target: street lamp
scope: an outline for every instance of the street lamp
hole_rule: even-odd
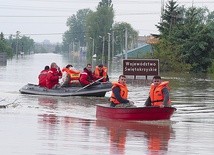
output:
[[[115,44],[114,35],[114,31],[112,31],[112,60],[114,56],[114,42]]]
[[[128,43],[127,45],[128,39],[128,34],[127,30],[128,31],[126,26],[125,31],[125,59],[127,59],[127,55],[128,47],[127,49]]]
[[[94,42],[94,38],[90,37],[91,40],[92,38],[92,65],[93,67],[93,62],[94,50],[94,45],[95,47]]]
[[[102,64],[104,64],[104,52],[105,40],[105,36],[101,37],[102,36],[98,36],[103,39],[103,43],[102,52]]]
[[[16,31],[16,55],[18,58],[18,43],[20,31]]]
[[[110,33],[106,33],[108,34],[108,69],[110,69],[110,40],[111,34]]]

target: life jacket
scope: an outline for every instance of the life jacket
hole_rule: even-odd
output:
[[[114,87],[119,87],[120,89],[120,95],[123,99],[127,99],[128,97],[128,89],[126,85],[122,85],[121,83],[117,82],[113,82],[112,85],[113,83],[112,89],[112,91]],[[116,104],[120,104],[120,102],[115,98],[115,94],[113,92],[113,90],[111,96],[110,101]]]
[[[105,80],[103,81],[106,81],[107,75],[107,71],[108,71],[107,67],[103,66],[102,68],[102,72],[101,73],[98,66],[96,66],[94,73],[95,77],[99,79],[100,78],[104,77]],[[101,76],[101,74],[102,74],[102,75]]]
[[[62,72],[66,72],[70,77],[71,80],[78,80],[80,76],[80,71],[78,71],[74,69],[63,68],[62,71]]]
[[[169,81],[163,81],[165,82],[161,82],[158,86],[155,87],[153,83],[151,84],[150,91],[151,105],[154,106],[158,106],[162,105],[164,98],[164,94],[162,93],[162,89],[166,87],[169,91],[168,83],[169,85]],[[169,99],[168,104],[170,104],[170,100]]]

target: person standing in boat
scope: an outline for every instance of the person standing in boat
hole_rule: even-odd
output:
[[[85,86],[95,81],[96,79],[92,72],[92,65],[91,64],[87,64],[87,65],[83,70],[83,71],[80,75],[79,81],[82,86]]]
[[[62,76],[62,73],[60,69],[56,63],[54,61],[52,64],[51,62],[50,71],[49,69],[46,81],[46,87],[50,89],[54,88],[58,86],[59,86],[59,80]]]
[[[111,104],[109,105],[112,107],[134,107],[134,103],[133,102],[128,100],[127,97],[128,99],[128,89],[126,83],[126,76],[124,75],[120,75],[118,81],[119,82],[113,82],[112,85],[113,83],[112,89],[112,93],[110,99]]]
[[[62,70],[62,82],[61,86],[64,87],[71,86],[71,85],[79,83],[80,71],[76,70],[71,64],[69,64],[64,68]]]
[[[39,81],[39,86],[44,87],[46,87],[46,81],[49,69],[51,68],[47,65],[48,66],[45,66],[44,70],[41,71],[38,77]]]
[[[153,77],[151,87],[150,85],[150,89],[149,96],[145,102],[145,106],[155,106],[164,107],[171,106],[171,104],[169,96],[169,86],[168,88],[169,81],[163,81],[162,83],[161,77],[157,75]]]
[[[103,79],[99,81],[101,82],[105,82],[109,81],[109,79],[107,73],[108,70],[107,67],[103,66],[103,64],[99,64],[101,65],[96,66],[94,72],[95,73],[93,73],[97,80],[98,79],[99,79],[103,77]]]

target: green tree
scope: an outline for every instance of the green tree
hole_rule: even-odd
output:
[[[55,47],[55,53],[60,53],[61,51],[60,45],[58,43]]]
[[[82,10],[78,10],[76,15],[73,15],[67,19],[67,21],[66,25],[68,26],[68,30],[64,33],[63,38],[63,50],[65,51],[69,51],[69,47],[73,46],[71,45],[75,45],[79,44],[81,46],[85,46],[85,39],[86,33],[85,35],[86,29],[86,18],[88,15],[88,14],[92,12],[90,9],[80,9]]]
[[[170,34],[173,33],[173,29],[175,28],[182,22],[183,12],[184,11],[182,7],[179,7],[179,6],[176,1],[172,0],[170,0],[166,5],[164,12],[164,13],[161,18],[162,18],[162,22],[159,22],[156,26],[158,29],[161,35],[161,37],[170,37]]]
[[[197,8],[192,7],[188,9],[187,9],[185,13],[185,17],[183,23],[176,32],[174,36],[175,39],[180,47],[180,53],[183,61],[186,63],[191,65],[191,71],[196,72],[207,72],[208,68],[211,66],[213,57],[212,56],[212,52],[214,47],[213,42],[213,34],[212,36],[213,31],[214,30],[210,29],[207,23],[207,9]]]
[[[13,35],[9,36],[9,39],[6,39],[6,41],[8,45],[9,46],[11,47],[13,52],[11,53],[16,54],[16,48],[18,45],[18,51],[24,52],[26,54],[30,54],[31,51],[34,51],[34,47],[35,43],[34,40],[29,37],[23,36],[17,40],[17,38],[14,39],[12,36]]]
[[[6,41],[5,37],[4,39],[4,35],[1,31],[0,38],[0,53],[4,53],[3,52],[7,54],[7,57],[12,57],[13,53],[12,54],[12,49],[8,44]]]
[[[185,64],[189,67],[183,67],[178,64],[177,68],[184,68],[194,72],[207,72],[212,63],[213,57],[213,36],[213,30],[212,26],[209,26],[212,20],[212,15],[208,16],[206,15],[210,12],[205,8],[199,8],[191,7],[187,9],[183,7],[179,7],[173,0],[171,0],[167,6],[165,11],[162,17],[163,18],[162,22],[158,26],[160,33],[160,38],[161,42],[155,49],[156,52],[165,53],[164,56],[166,57],[167,63],[164,60],[159,62],[165,62],[165,64],[169,64],[167,68],[171,68],[172,70],[173,63],[179,64],[179,61],[181,65]],[[165,47],[165,49],[162,48]],[[163,59],[163,57],[160,58]]]
[[[19,41],[20,42],[19,47],[19,51],[21,51],[25,53],[26,54],[30,54],[30,52],[34,50],[34,40],[29,37],[23,36],[22,36]]]
[[[111,1],[112,0],[101,0],[103,1],[99,2],[96,12],[91,12],[87,19],[87,39],[89,43],[91,37],[92,38],[94,39],[95,46],[94,44],[95,50],[95,54],[96,52],[98,62],[102,61],[102,57],[103,45],[104,45],[104,61],[105,65],[107,62],[108,42],[108,33],[110,33],[112,28],[114,15],[113,5]],[[89,44],[89,47],[90,51],[87,56],[89,60],[90,61],[91,61],[92,55],[92,48],[93,50],[92,44]]]
[[[37,43],[36,45],[35,43],[35,48],[34,52],[37,53],[48,53],[49,52],[47,47],[46,47],[41,44]]]
[[[180,48],[179,46],[172,43],[168,40],[164,39],[161,39],[159,44],[158,45],[154,45],[155,47],[154,53],[151,55],[147,55],[147,58],[159,59],[160,65],[160,71],[162,72],[166,72],[170,71],[179,72],[185,71],[187,72],[190,70],[191,66],[190,64],[185,63],[182,59],[180,52]]]
[[[114,55],[118,54],[123,53],[123,52],[125,48],[125,32],[127,28],[127,43],[128,49],[133,49],[131,48],[135,47],[135,42],[137,42],[138,36],[138,32],[132,28],[132,27],[129,23],[123,22],[120,23],[118,22],[113,25],[112,31],[114,31],[115,43],[115,48]]]
[[[166,4],[164,12],[161,18],[162,18],[161,22],[159,22],[156,26],[158,29],[160,33],[160,42],[159,44],[154,46],[154,53],[151,57],[151,55],[146,56],[149,58],[155,58],[160,60],[160,70],[163,71],[178,71],[185,70],[189,69],[189,66],[185,66],[185,65],[181,58],[180,51],[180,45],[177,44],[177,40],[174,36],[178,31],[179,25],[182,24],[183,16],[184,12],[184,8],[179,6],[176,1],[172,0],[171,0],[166,3]]]
[[[209,33],[206,39],[208,43],[209,47],[208,51],[212,52],[211,53],[212,63],[210,67],[209,66],[208,70],[210,73],[214,73],[214,46],[213,48],[214,44],[213,46],[214,38],[214,10],[212,13],[211,11],[208,15],[207,22],[206,26],[207,24],[207,28],[209,32]]]

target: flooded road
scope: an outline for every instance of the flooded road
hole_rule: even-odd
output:
[[[27,83],[32,83],[36,84],[38,81],[37,77],[39,73],[44,67],[54,61],[62,68],[69,63],[73,64],[76,68],[81,70],[86,64],[75,62],[69,57],[56,54],[36,54],[8,60],[7,66],[0,66],[0,105],[7,105],[6,109],[0,108],[0,135],[1,139],[0,144],[1,148],[0,153],[7,155],[27,155],[31,154],[38,155],[65,155],[69,154],[84,155],[127,155],[131,154],[142,155],[146,154],[153,155],[199,155],[204,154],[209,155],[213,154],[214,148],[214,86],[214,81],[212,77],[185,75],[162,75],[163,79],[170,81],[170,85],[171,89],[170,94],[173,106],[177,108],[177,110],[172,117],[170,121],[132,122],[123,121],[101,121],[96,119],[96,104],[107,103],[111,92],[108,92],[104,98],[88,97],[51,97],[28,95],[20,94],[19,89]],[[129,99],[135,102],[136,106],[143,106],[149,91],[150,80],[146,81],[136,82],[128,82],[129,92]],[[117,80],[118,75],[122,73],[122,69],[109,75],[111,81]]]

